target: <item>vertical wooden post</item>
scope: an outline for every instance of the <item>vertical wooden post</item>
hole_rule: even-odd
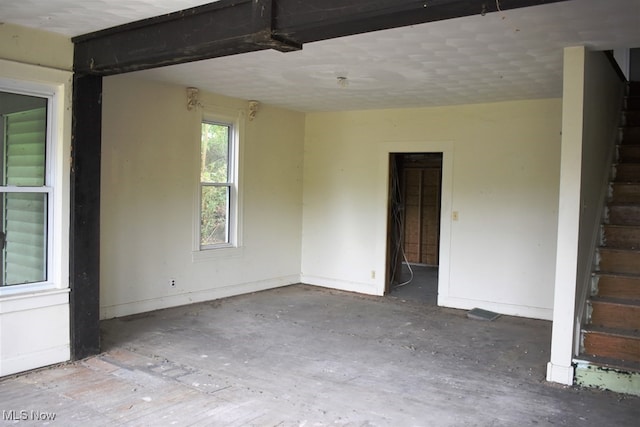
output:
[[[70,288],[71,357],[75,360],[99,353],[100,349],[99,311],[100,235],[100,196],[102,93],[102,76],[74,74],[72,109],[72,134],[70,243]]]

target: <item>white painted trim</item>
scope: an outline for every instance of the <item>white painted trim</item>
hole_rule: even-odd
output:
[[[0,377],[14,374],[46,366],[68,361],[70,358],[70,346],[68,344],[36,352],[31,352],[27,354],[23,354],[18,357],[2,359],[2,363],[0,363]]]
[[[67,305],[69,302],[69,294],[70,290],[68,289],[59,289],[37,292],[23,293],[0,298],[0,315],[10,313],[47,307],[58,305]]]
[[[71,138],[71,110],[72,72],[56,70],[35,65],[25,64],[0,59],[0,86],[6,91],[49,98],[48,137],[50,141],[47,154],[50,180],[47,185],[54,187],[50,202],[49,232],[50,256],[48,265],[50,269],[47,283],[6,287],[0,300],[0,334],[4,340],[0,354],[0,375],[8,375],[70,360],[69,307],[69,233]],[[11,348],[10,343],[20,344],[18,348]],[[13,326],[17,318],[20,322],[18,327]]]
[[[333,289],[359,293],[363,294],[380,296],[384,295],[384,286],[380,287],[379,283],[367,283],[341,280],[330,278],[315,276],[311,276],[302,274],[300,281],[305,284],[323,287]]]
[[[244,256],[244,247],[237,247],[229,246],[227,247],[221,247],[214,249],[192,251],[192,261],[193,263],[208,261],[212,259],[225,259],[240,258]]]
[[[193,247],[193,261],[209,258],[215,258],[218,256],[195,255],[195,252],[208,253],[243,247],[243,202],[244,198],[243,181],[245,133],[246,120],[244,110],[235,110],[201,103],[201,113],[199,117],[196,140],[197,148],[194,158],[194,176],[196,185],[194,195]],[[221,245],[214,245],[207,247],[201,247],[200,242],[201,201],[200,161],[201,151],[201,126],[203,122],[210,122],[231,125],[233,130],[231,159],[232,165],[232,201],[229,214],[229,243]]]
[[[505,315],[545,320],[551,321],[553,316],[553,311],[549,308],[526,306],[500,303],[481,300],[453,297],[446,297],[438,294],[438,305],[451,308],[469,310],[477,307]]]
[[[564,49],[563,94],[563,107],[560,174],[556,258],[552,336],[550,360],[548,367],[547,378],[552,381],[568,384],[566,377],[573,355],[574,349],[577,282],[578,250],[581,203],[580,197],[581,193],[584,87],[585,81],[584,71],[586,51],[585,47],[568,47]]]
[[[574,368],[571,364],[567,366],[557,365],[551,362],[548,362],[547,367],[547,375],[546,379],[550,382],[554,382],[567,385],[573,385],[574,377]]]
[[[28,64],[24,64],[0,59],[0,88],[4,90],[48,99],[47,152],[48,181],[47,186],[54,187],[50,201],[49,238],[48,281],[40,284],[45,287],[54,286],[59,289],[69,288],[69,220],[71,116],[69,112],[71,108],[72,73]],[[2,290],[1,294],[11,295],[21,292],[29,295],[34,293],[34,287],[29,285],[17,285]]]
[[[579,354],[580,350],[580,343],[579,339],[581,332],[583,321],[586,321],[585,316],[586,300],[589,298],[592,286],[592,278],[591,274],[597,261],[596,259],[596,250],[600,245],[601,231],[600,224],[602,224],[603,214],[607,201],[609,189],[610,173],[610,168],[606,168],[601,179],[601,191],[596,204],[599,214],[593,224],[589,247],[591,249],[587,255],[589,262],[584,264],[584,270],[577,275],[578,278],[584,278],[587,282],[586,284],[582,283],[578,288],[579,294],[576,301],[578,302],[576,309],[574,331],[574,354]],[[615,140],[611,141],[606,164],[611,165],[614,159],[616,149]]]
[[[100,308],[101,320],[127,316],[156,310],[179,306],[208,301],[255,292],[291,285],[300,282],[300,277],[296,275],[282,277],[240,284],[236,284],[215,288],[198,291],[166,296],[145,300],[131,302],[109,306],[104,306]]]
[[[580,330],[583,319],[583,306],[591,288],[591,274],[594,257],[594,250],[597,245],[600,219],[606,195],[606,184],[612,150],[619,118],[618,111],[622,88],[619,79],[604,56],[599,52],[592,52],[584,46],[564,48],[562,129],[557,241],[553,323],[550,360],[549,367],[572,365],[572,357],[580,352]],[[607,110],[592,107],[605,99]],[[613,130],[604,137],[593,133],[608,132]],[[591,122],[597,113],[599,121]],[[550,372],[547,377],[553,378],[554,374]]]

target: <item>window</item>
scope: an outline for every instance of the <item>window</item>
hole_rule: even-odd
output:
[[[48,99],[5,92],[0,92],[0,206],[0,286],[5,287],[46,282],[49,278],[50,239],[48,235],[51,213],[52,190],[47,163],[47,145],[48,138],[47,121]]]
[[[235,246],[236,240],[237,220],[236,216],[238,195],[236,174],[237,144],[237,134],[234,123],[229,123],[212,120],[203,120],[201,127],[200,160],[199,223],[199,249],[206,249]]]

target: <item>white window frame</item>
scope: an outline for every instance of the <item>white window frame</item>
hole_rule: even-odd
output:
[[[241,182],[242,156],[242,143],[244,135],[244,114],[221,109],[212,109],[208,108],[202,114],[198,123],[197,152],[197,161],[195,169],[197,177],[194,216],[194,237],[193,260],[198,261],[204,259],[237,255],[241,253],[242,249],[242,193]],[[200,179],[201,175],[201,139],[203,123],[219,124],[229,126],[229,179],[230,188],[229,201],[229,215],[227,222],[228,242],[211,245],[201,245],[201,197],[203,184]]]
[[[40,187],[28,187],[0,186],[0,191],[8,193],[47,193],[47,221],[46,225],[47,235],[46,280],[39,282],[6,286],[0,286],[0,297],[68,287],[68,283],[63,284],[58,279],[62,257],[58,249],[60,236],[55,231],[56,210],[59,204],[59,198],[56,192],[56,188],[61,186],[59,179],[59,171],[56,170],[58,149],[53,148],[59,145],[59,135],[53,130],[61,127],[59,105],[60,94],[57,87],[31,82],[25,82],[7,79],[0,77],[0,91],[21,95],[31,96],[46,99],[47,103],[47,114],[45,160],[45,184]]]

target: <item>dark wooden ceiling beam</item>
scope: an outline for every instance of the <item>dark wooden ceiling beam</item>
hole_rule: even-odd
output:
[[[297,40],[303,44],[322,40],[381,30],[487,13],[512,9],[557,2],[566,0],[416,0],[276,0],[274,4],[274,31],[279,35]]]
[[[107,75],[158,67],[266,49],[274,49],[282,51],[298,50],[302,48],[301,44],[290,41],[282,36],[274,36],[272,28],[272,0],[222,0],[214,3],[132,23],[73,38],[74,45],[74,71],[83,74]]]
[[[74,71],[83,74],[109,75],[267,49],[274,49],[284,52],[299,50],[306,43],[373,31],[485,13],[495,12],[499,8],[505,10],[556,2],[564,0],[462,0],[222,0],[209,4],[75,37]]]

